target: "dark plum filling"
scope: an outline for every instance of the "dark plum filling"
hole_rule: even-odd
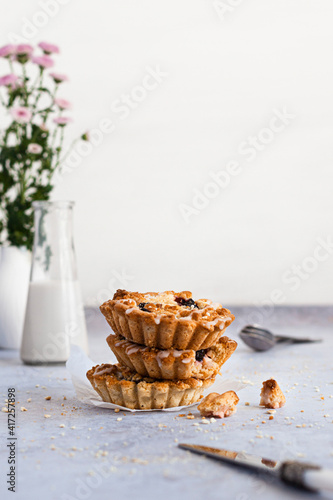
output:
[[[180,305],[186,307],[195,308],[199,308],[198,306],[192,298],[188,299],[187,299],[180,297],[175,297],[175,301]]]
[[[206,354],[208,349],[202,349],[197,351],[196,351],[195,355],[196,361],[202,362]]]
[[[144,307],[149,303],[140,303],[138,306],[140,310],[148,312],[150,312],[149,310]]]

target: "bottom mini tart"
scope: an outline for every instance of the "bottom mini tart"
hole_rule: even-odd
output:
[[[209,348],[197,351],[191,350],[161,350],[153,348],[149,348],[132,342],[118,335],[109,335],[107,338],[107,343],[116,356],[119,362],[123,365],[145,377],[168,380],[179,379],[183,380],[191,378],[202,379],[207,379],[216,376],[222,366],[229,358],[235,350],[238,343],[225,336],[221,337],[215,345]]]
[[[87,377],[92,386],[104,401],[108,402],[132,409],[161,409],[189,405],[198,402],[204,390],[212,385],[215,379],[200,380],[192,378],[182,381],[177,381],[157,380],[150,378],[143,377],[136,373],[120,365],[102,364],[91,368],[87,373]]]

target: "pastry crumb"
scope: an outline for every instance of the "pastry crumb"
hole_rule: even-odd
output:
[[[260,406],[265,406],[263,407],[275,409],[280,408],[285,405],[286,399],[281,390],[277,382],[273,378],[263,382],[263,386],[261,390],[260,396],[261,396],[260,402]]]

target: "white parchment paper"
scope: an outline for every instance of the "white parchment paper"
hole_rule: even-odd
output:
[[[168,408],[160,410],[151,410],[131,409],[103,401],[93,388],[86,376],[86,372],[91,368],[96,365],[79,346],[72,346],[71,349],[70,356],[66,364],[66,367],[71,376],[73,385],[77,396],[80,401],[86,404],[103,408],[112,409],[118,408],[125,411],[134,412],[160,411],[169,412],[173,412],[178,411],[184,408],[188,408],[196,405],[197,403],[191,405]],[[222,393],[231,390],[236,392],[246,387],[246,384],[232,379],[225,379],[221,376],[218,375],[214,384],[204,391],[204,397],[211,392]]]

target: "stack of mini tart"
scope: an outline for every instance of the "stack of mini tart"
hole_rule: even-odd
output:
[[[221,367],[229,358],[237,347],[237,342],[222,335],[234,319],[233,315],[219,304],[206,299],[193,300],[191,292],[134,293],[119,289],[112,299],[101,305],[100,309],[115,334],[107,336],[107,343],[116,356],[119,363],[115,365],[106,364],[95,366],[87,372],[87,377],[94,388],[104,401],[133,409],[160,409],[188,405],[196,402],[201,398],[203,391],[214,383],[215,378]]]

